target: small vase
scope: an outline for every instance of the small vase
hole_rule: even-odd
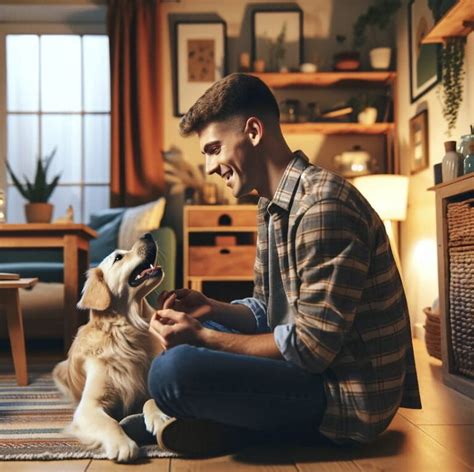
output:
[[[263,73],[265,70],[265,61],[261,59],[256,59],[253,64],[254,68],[254,71],[258,73]]]
[[[25,213],[26,219],[28,223],[50,223],[51,221],[53,210],[53,205],[48,203],[30,203],[25,205]]]
[[[442,177],[443,183],[450,181],[462,175],[463,173],[463,157],[460,153],[456,152],[456,141],[446,141],[444,144],[446,153],[442,160]]]
[[[377,48],[371,50],[369,54],[370,58],[371,65],[373,69],[385,70],[389,68],[390,64],[391,54],[391,48],[383,47]]]
[[[469,143],[468,149],[468,153],[464,160],[464,174],[474,173],[474,139],[472,139]]]

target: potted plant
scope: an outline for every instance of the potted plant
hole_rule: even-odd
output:
[[[372,68],[377,69],[388,69],[390,65],[391,53],[391,48],[387,47],[380,47],[381,42],[377,37],[377,30],[382,31],[386,30],[390,24],[393,16],[401,6],[401,0],[375,0],[373,4],[362,14],[358,18],[355,23],[353,29],[353,39],[355,48],[359,48],[363,46],[367,40],[367,30],[370,30],[373,44],[377,46],[371,50],[369,54]]]
[[[465,71],[464,66],[464,56],[466,37],[450,37],[446,38],[441,53],[441,81],[442,87],[439,93],[441,99],[442,109],[442,113],[448,125],[447,134],[449,137],[456,125],[459,109],[463,99],[463,87]]]
[[[341,71],[351,71],[358,70],[360,66],[360,53],[355,50],[342,50],[334,55],[334,69]],[[339,45],[342,48],[346,40],[347,39],[345,35],[338,34],[336,36],[336,40]]]
[[[446,135],[450,136],[456,124],[459,110],[463,97],[463,85],[465,72],[464,65],[464,58],[466,37],[446,37],[440,54],[441,74],[441,90],[438,88],[438,93],[442,106],[442,113],[447,123],[448,127]],[[433,15],[435,22],[438,22],[441,18],[456,2],[456,0],[428,0],[428,5]]]
[[[52,160],[56,152],[56,148],[50,154],[43,159],[38,157],[35,177],[32,183],[24,176],[25,183],[21,183],[6,161],[7,170],[15,186],[20,193],[29,203],[25,204],[25,212],[27,223],[50,223],[53,210],[53,205],[47,202],[59,182],[60,174],[56,175],[50,182],[47,182],[47,173]]]

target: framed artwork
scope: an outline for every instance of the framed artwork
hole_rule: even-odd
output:
[[[269,10],[254,10],[252,13],[252,32],[251,39],[252,65],[256,60],[264,61],[265,71],[272,72],[277,72],[282,69],[295,70],[299,70],[300,64],[304,62],[303,57],[303,11],[297,6],[293,7]]]
[[[413,174],[418,172],[428,167],[429,163],[428,132],[428,113],[425,109],[410,119],[409,124],[410,148],[410,173]]]
[[[436,44],[421,44],[422,40],[434,25],[434,21],[432,13],[428,6],[428,0],[410,0],[408,7],[408,23],[410,75],[410,94],[412,103],[416,101],[435,86],[440,81],[440,67],[438,57],[439,46]]]
[[[182,116],[212,84],[225,76],[227,72],[226,59],[227,40],[226,35],[226,23],[222,20],[198,21],[187,20],[175,22],[175,67],[174,108],[175,116]]]

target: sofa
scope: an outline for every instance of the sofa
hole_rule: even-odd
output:
[[[162,290],[172,290],[176,283],[176,262],[177,244],[176,231],[171,226],[174,218],[167,218],[165,201],[163,198],[138,207],[106,209],[92,214],[88,225],[98,232],[97,238],[90,242],[89,253],[90,267],[98,266],[101,260],[117,248],[128,249],[139,236],[150,231],[158,245],[158,263],[163,267],[165,278],[158,288],[148,295],[147,299],[152,305],[156,305],[156,300]],[[33,290],[20,290],[20,296],[24,320],[26,338],[57,338],[63,335],[63,272],[62,249],[47,249],[43,250],[31,249],[0,249],[0,272],[18,273],[22,277],[39,277],[39,282]],[[0,316],[0,339],[8,339],[5,316]]]

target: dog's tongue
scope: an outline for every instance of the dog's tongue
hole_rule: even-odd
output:
[[[154,270],[154,266],[150,264],[150,267],[146,269],[143,270],[140,274],[141,278],[142,277],[146,275],[152,271]]]
[[[156,266],[156,267],[151,264],[150,263],[150,267],[144,270],[140,273],[140,277],[143,277],[153,272],[158,269],[159,269],[159,266]]]

